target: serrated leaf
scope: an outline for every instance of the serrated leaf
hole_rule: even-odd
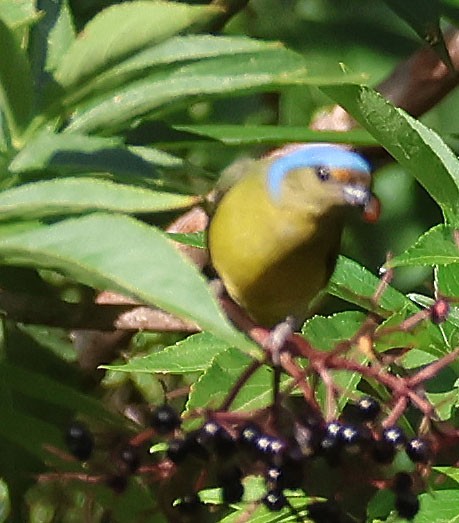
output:
[[[320,316],[315,316],[306,322],[301,332],[314,348],[322,350],[331,350],[340,342],[349,340],[358,330],[364,321],[366,316],[362,313],[354,311],[347,311],[326,317]],[[339,387],[342,392],[338,400],[338,409],[341,410],[348,400],[350,395],[356,388],[362,377],[359,373],[355,372],[341,371],[333,371],[333,381]],[[325,388],[321,382],[318,389],[318,400],[325,406],[327,392]],[[363,364],[365,360],[365,355],[353,349],[354,357],[352,357]]]
[[[433,493],[424,493],[419,496],[420,506],[420,510],[415,519],[416,523],[459,523],[459,517],[457,509],[459,505],[459,490],[446,489],[444,490],[437,490]]]
[[[349,85],[322,86],[323,91],[341,105],[365,128],[375,137],[400,164],[406,170],[412,174],[434,199],[441,208],[448,222],[455,223],[459,210],[459,161],[454,154],[435,132],[400,109],[396,108],[375,91],[367,86]]]
[[[455,467],[435,466],[431,468],[439,473],[448,477],[455,481],[459,484],[459,468]]]
[[[198,248],[207,249],[207,240],[206,235],[204,231],[194,233],[168,233],[168,236],[173,240],[183,244]]]
[[[181,255],[162,232],[127,216],[94,213],[85,217],[65,220],[52,225],[9,236],[0,240],[0,257],[4,263],[56,269],[82,282],[99,289],[110,289],[136,298],[149,305],[156,305],[171,313],[194,321],[220,338],[239,347],[254,351],[254,345],[231,326],[220,310],[205,282],[195,266]]]
[[[454,228],[444,225],[437,225],[428,231],[419,238],[413,246],[407,249],[401,254],[389,260],[385,265],[388,267],[427,265],[446,265],[459,263],[459,247],[454,241]]]
[[[100,367],[116,371],[127,372],[164,373],[179,374],[202,371],[208,368],[211,364],[214,357],[221,352],[229,348],[231,346],[208,333],[198,333],[178,342],[174,345],[165,348],[160,351],[154,352],[148,356],[132,358],[129,362],[124,365],[106,365]]]
[[[434,407],[437,414],[440,420],[444,421],[450,419],[453,411],[454,407],[458,406],[459,402],[459,393],[458,389],[454,389],[448,392],[436,393],[426,392],[427,399],[431,402]]]
[[[0,221],[10,220],[14,218],[24,220],[56,215],[81,214],[99,210],[127,213],[146,213],[182,209],[189,207],[197,203],[198,199],[191,196],[155,191],[128,185],[123,185],[104,180],[85,178],[74,178],[70,177],[26,184],[0,193]]]
[[[21,49],[12,32],[8,26],[0,18],[0,48],[2,51],[2,58],[0,61],[0,109],[5,115],[13,141],[19,146],[19,138],[29,122],[31,114],[32,102],[33,95],[32,90],[32,81],[29,63],[25,51]]]
[[[218,353],[214,358],[210,366],[192,386],[186,408],[187,413],[199,408],[218,408],[221,404],[247,366],[253,361],[244,353],[234,348],[230,348]],[[242,410],[249,411],[267,406],[272,400],[272,369],[264,364],[250,378],[244,385],[231,406],[231,410]]]
[[[416,306],[407,298],[401,293],[390,286],[389,285],[376,305],[373,303],[372,298],[380,282],[378,278],[358,263],[343,256],[339,256],[337,265],[334,273],[329,283],[327,290],[331,294],[367,309],[374,311],[384,317],[388,317],[394,312],[406,307],[414,312],[417,310]]]
[[[61,64],[56,71],[56,78],[60,84],[66,88],[74,87],[95,76],[113,67],[122,61],[127,59],[150,44],[160,42],[190,26],[197,21],[201,21],[215,13],[215,8],[207,6],[191,6],[175,2],[155,1],[136,1],[119,5],[114,5],[102,11],[91,20],[77,38],[66,54],[62,56]]]

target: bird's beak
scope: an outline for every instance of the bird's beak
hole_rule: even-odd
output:
[[[371,190],[367,187],[363,185],[353,183],[355,184],[348,184],[344,185],[343,189],[343,193],[344,199],[349,205],[355,206],[359,206],[363,207],[367,206],[370,201],[372,197]]]
[[[369,187],[359,184],[349,184],[344,186],[343,193],[345,201],[350,205],[355,206],[359,206],[363,208],[363,219],[368,222],[373,223],[379,220],[380,212],[380,201],[371,191]]]

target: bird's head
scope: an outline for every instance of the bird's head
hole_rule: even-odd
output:
[[[321,213],[334,207],[357,206],[363,208],[369,221],[375,221],[377,212],[377,200],[371,192],[371,171],[369,163],[359,154],[345,147],[339,145],[318,143],[289,146],[276,152],[270,159],[267,174],[267,183],[270,196],[275,203],[288,206],[299,211],[304,208],[306,212],[314,212]]]

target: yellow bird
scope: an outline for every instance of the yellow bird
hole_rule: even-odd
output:
[[[298,327],[312,312],[317,298],[328,282],[335,268],[346,211],[350,206],[359,206],[370,209],[375,201],[370,189],[371,179],[370,166],[362,156],[342,146],[327,144],[303,144],[281,148],[273,155],[257,160],[243,160],[229,167],[223,174],[223,186],[231,185],[219,202],[209,227],[208,244],[212,263],[231,297],[260,325],[271,327],[291,317]]]

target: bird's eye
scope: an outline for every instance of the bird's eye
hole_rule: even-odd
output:
[[[329,169],[328,168],[323,166],[320,166],[316,168],[316,174],[318,178],[322,181],[326,181],[330,178],[331,174]]]

